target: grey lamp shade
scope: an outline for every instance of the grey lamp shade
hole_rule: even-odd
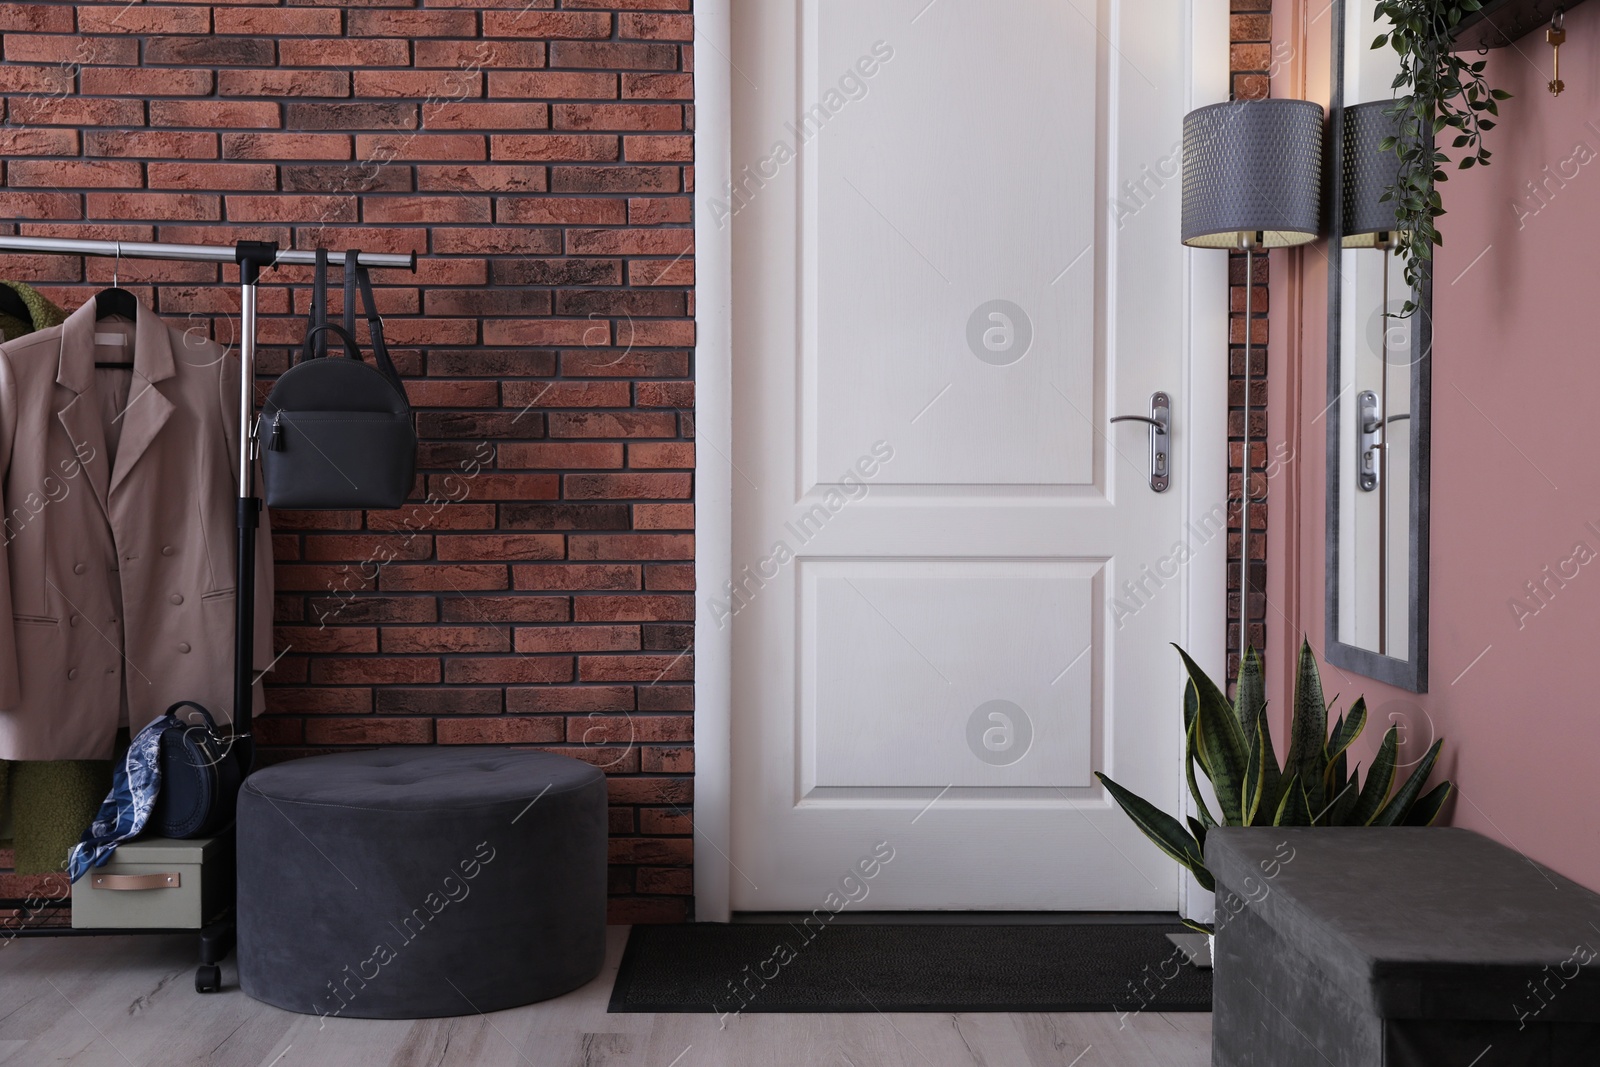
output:
[[[1193,110],[1184,119],[1182,237],[1184,245],[1215,248],[1284,247],[1312,241],[1320,234],[1323,158],[1323,108],[1315,102],[1294,100],[1252,100],[1217,104]]]
[[[1395,103],[1388,99],[1344,107],[1343,114],[1341,233],[1343,247],[1370,248],[1391,244],[1397,221],[1394,200],[1380,200],[1395,183],[1399,172],[1399,160],[1394,151],[1379,148],[1384,138],[1399,135],[1400,116],[1384,114]]]

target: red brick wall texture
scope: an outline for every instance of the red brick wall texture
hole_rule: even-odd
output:
[[[686,0],[353,0],[342,5],[0,3],[4,230],[20,234],[203,243],[265,238],[284,245],[419,253],[418,272],[375,272],[388,337],[416,410],[423,446],[414,504],[398,512],[275,513],[277,660],[258,731],[271,759],[373,744],[513,744],[553,750],[604,766],[611,786],[611,906],[614,921],[677,921],[691,916],[693,505],[692,17]],[[209,264],[123,261],[119,279],[168,319],[232,342],[238,329],[236,270]],[[309,270],[269,271],[261,290],[262,387],[283,367],[304,326]],[[29,281],[69,308],[112,281],[112,260],[0,255],[0,277]]]

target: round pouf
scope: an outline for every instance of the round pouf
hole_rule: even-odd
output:
[[[478,1014],[546,999],[584,985],[603,965],[606,915],[607,791],[603,774],[586,763],[553,754],[482,747],[449,749],[394,747],[295,760],[261,770],[247,778],[240,792],[237,819],[237,954],[241,989],[251,997],[277,1007],[318,1016],[401,1019]]]

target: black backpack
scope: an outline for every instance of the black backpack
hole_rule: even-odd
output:
[[[418,442],[409,401],[387,351],[367,269],[357,265],[358,251],[351,249],[344,256],[344,326],[327,321],[327,253],[317,251],[311,314],[299,361],[278,378],[263,406],[257,432],[261,438],[266,501],[269,507],[314,510],[339,509],[391,509],[403,506],[412,488]],[[354,335],[356,294],[358,287],[371,333],[373,364],[365,363]],[[330,335],[343,347],[343,358],[325,354]]]

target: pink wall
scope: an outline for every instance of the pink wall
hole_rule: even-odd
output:
[[[1600,889],[1600,697],[1600,448],[1587,429],[1597,421],[1586,406],[1600,399],[1600,345],[1593,325],[1600,300],[1600,4],[1585,4],[1567,15],[1562,69],[1568,89],[1557,99],[1547,93],[1550,51],[1539,32],[1490,54],[1490,83],[1514,94],[1487,140],[1494,162],[1487,170],[1454,171],[1442,190],[1448,214],[1440,220],[1446,243],[1437,253],[1433,379],[1431,692],[1416,696],[1325,666],[1328,692],[1365,696],[1374,710],[1362,758],[1367,760],[1392,712],[1408,726],[1411,759],[1436,735],[1446,737],[1443,771],[1459,785],[1450,820],[1504,842],[1586,885]],[[1282,611],[1272,647],[1274,694],[1287,707],[1287,661],[1303,630],[1319,650],[1323,642],[1324,425],[1310,421],[1325,405],[1325,259],[1321,244],[1297,255],[1274,254],[1271,361],[1273,440],[1295,449],[1299,480],[1273,486],[1268,592]],[[1326,55],[1326,32],[1312,28],[1296,45]],[[1275,94],[1327,98],[1324,86],[1288,93],[1275,84]],[[1300,0],[1279,0],[1285,16],[1301,9]],[[1529,594],[1529,583],[1545,585],[1538,600]]]

